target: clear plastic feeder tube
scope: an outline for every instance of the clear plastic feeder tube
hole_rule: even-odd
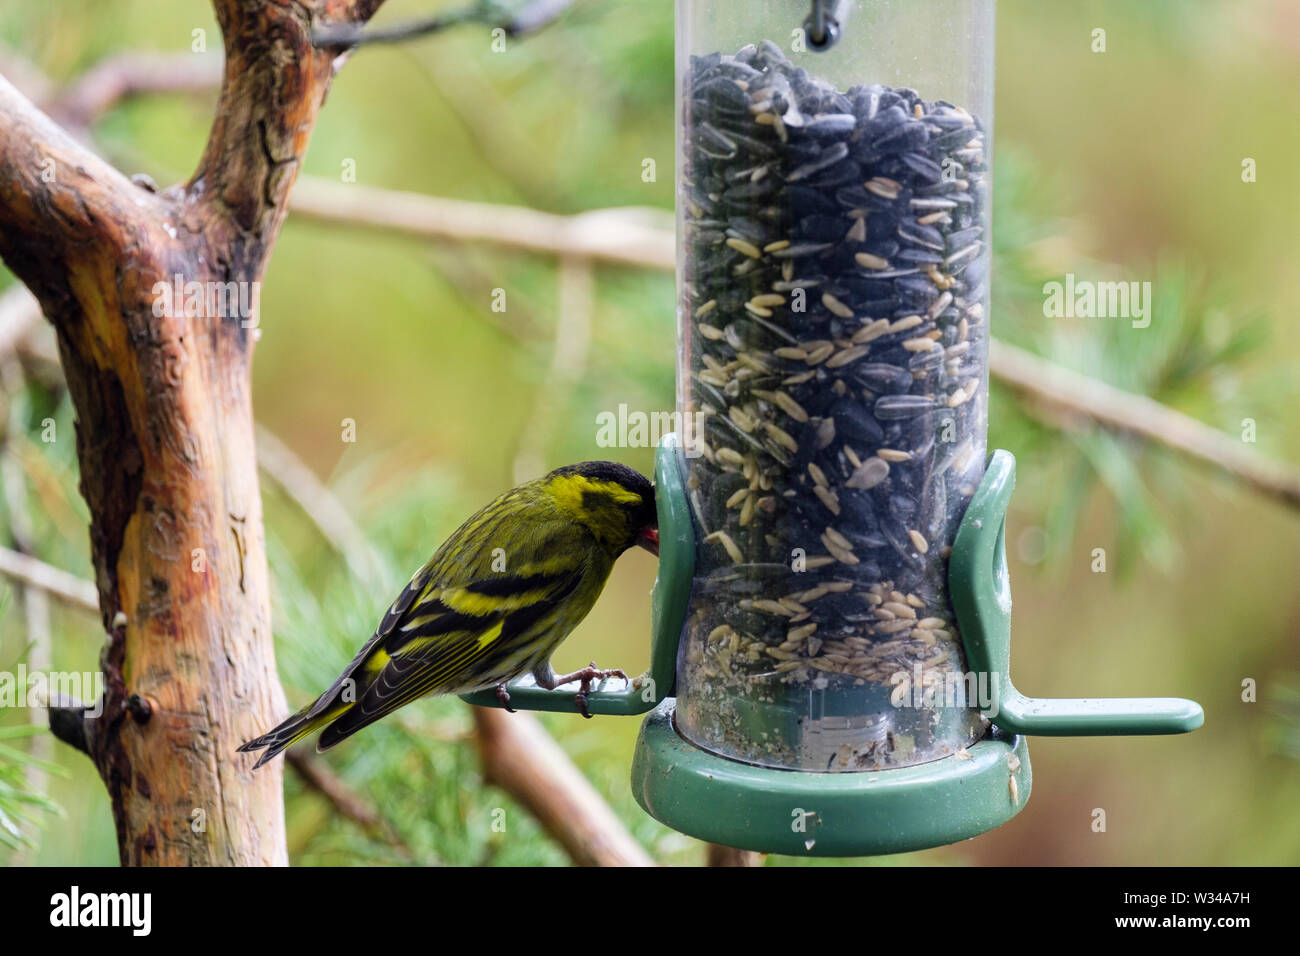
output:
[[[687,486],[697,533],[696,577],[680,650],[677,730],[704,749],[758,765],[819,771],[866,771],[921,763],[951,754],[983,735],[947,590],[947,560],[958,525],[983,473],[986,456],[990,153],[994,0],[855,0],[827,4],[838,16],[838,37],[828,50],[815,50],[803,32],[808,0],[678,0],[679,407],[685,427]]]

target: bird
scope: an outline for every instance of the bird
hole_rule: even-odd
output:
[[[554,674],[550,661],[553,652],[593,607],[619,555],[637,545],[658,556],[659,542],[654,486],[633,468],[609,461],[588,461],[559,468],[504,493],[464,522],[415,573],[385,614],[374,633],[328,690],[271,730],[239,746],[238,752],[262,752],[253,769],[265,764],[294,743],[320,729],[317,751],[324,751],[409,702],[428,695],[462,693],[495,688],[500,703],[510,710],[507,682],[528,672],[546,690],[578,681],[577,709],[587,718],[586,696],[593,681],[627,674],[591,665],[563,676]]]

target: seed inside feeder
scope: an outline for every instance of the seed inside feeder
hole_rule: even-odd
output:
[[[987,170],[981,121],[952,103],[924,100],[915,90],[876,85],[837,90],[767,42],[731,54],[694,57],[684,83],[682,195],[685,259],[682,279],[686,415],[704,414],[699,457],[687,460],[691,504],[698,535],[696,590],[682,644],[678,729],[708,749],[760,764],[811,770],[869,770],[922,762],[955,753],[983,733],[978,715],[966,706],[897,707],[890,701],[901,681],[944,681],[964,670],[960,642],[947,598],[947,555],[965,507],[982,474],[986,425]],[[802,734],[825,734],[837,715],[887,714],[871,732],[907,745],[859,748],[831,765],[800,742]],[[770,707],[763,734],[751,733],[761,709]]]

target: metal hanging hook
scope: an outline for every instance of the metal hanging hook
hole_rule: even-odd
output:
[[[828,50],[839,40],[844,22],[848,14],[849,0],[812,0],[811,12],[803,24],[808,48],[821,52]]]

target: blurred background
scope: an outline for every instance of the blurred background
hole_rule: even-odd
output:
[[[997,44],[993,335],[1077,371],[1154,398],[1236,438],[1253,419],[1257,453],[1300,472],[1294,304],[1299,295],[1300,9],[1292,0],[1085,0],[1067,5],[1001,0]],[[279,665],[289,703],[298,707],[327,685],[368,635],[396,590],[462,518],[517,480],[578,459],[613,456],[649,473],[652,449],[597,447],[596,415],[619,408],[670,410],[674,405],[673,275],[661,268],[575,263],[480,242],[432,241],[293,213],[265,275],[254,377],[257,421],[326,484],[374,545],[375,561],[344,560],[275,475],[262,475]],[[1032,801],[1010,824],[964,844],[871,861],[880,864],[1287,864],[1300,862],[1300,534],[1296,509],[1166,450],[1039,407],[993,382],[989,447],[1014,451],[1020,465],[1008,540],[1015,587],[1015,683],[1036,696],[1188,696],[1204,704],[1206,725],[1189,737],[1034,740]],[[637,207],[636,218],[671,229],[673,162],[673,10],[669,0],[580,0],[558,23],[496,55],[478,26],[358,52],[333,84],[302,173],[326,181],[573,214],[610,207]],[[357,827],[293,774],[285,774],[290,850],[293,863],[564,864],[567,857],[503,792],[483,785],[464,704],[438,699],[409,707],[324,758],[339,777],[382,811],[387,832]],[[78,493],[71,409],[41,328],[0,358],[5,405],[0,543],[88,579],[87,508]],[[204,1],[0,0],[0,74],[50,103],[105,57],[134,52],[189,56],[196,71],[219,72],[220,34]],[[0,707],[0,862],[114,865],[118,856],[106,793],[86,757],[25,728],[44,714]],[[216,91],[126,97],[90,122],[97,148],[126,173],[147,173],[161,187],[188,179],[206,140]],[[659,826],[633,803],[627,776],[639,720],[552,717],[542,720],[652,855],[666,864],[702,863],[704,845]],[[647,666],[652,558],[637,550],[620,562],[600,604],[556,656],[560,668],[596,661],[635,672]],[[0,672],[43,660],[56,670],[95,670],[102,641],[97,616],[19,593],[1,582]],[[1118,320],[1043,319],[1042,283],[1067,274],[1153,283],[1154,323],[1140,335]],[[455,3],[388,0],[376,22],[392,23]],[[1091,52],[1093,29],[1106,29],[1106,53]],[[1106,809],[1107,832],[1093,832],[1093,808]],[[1257,182],[1242,182],[1243,159],[1256,160]],[[508,832],[492,831],[495,809],[507,810]],[[1097,547],[1107,552],[1106,572],[1091,570]],[[493,289],[506,289],[506,310],[494,311]],[[41,440],[45,420],[54,419],[57,441]]]

